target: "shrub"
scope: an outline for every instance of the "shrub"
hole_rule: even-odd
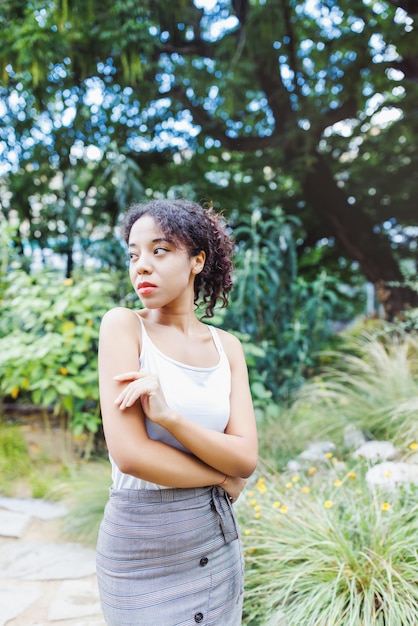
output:
[[[80,470],[72,476],[70,481],[61,485],[59,492],[64,499],[70,513],[66,518],[63,531],[73,540],[77,540],[93,547],[96,545],[99,527],[103,517],[104,508],[109,495],[109,488],[111,484],[111,469],[108,461],[97,461],[82,465]]]
[[[9,482],[26,475],[30,472],[32,465],[29,455],[28,447],[21,431],[17,426],[12,426],[0,424],[0,490],[8,490]]]
[[[348,301],[337,282],[327,275],[325,271],[319,272],[313,280],[308,281],[298,274],[297,253],[294,231],[299,223],[297,219],[286,217],[281,210],[267,212],[261,208],[254,210],[248,222],[241,215],[239,223],[233,231],[238,243],[236,257],[236,278],[230,304],[225,316],[226,326],[249,336],[251,342],[264,351],[257,358],[259,377],[276,399],[287,399],[294,390],[300,386],[316,365],[316,353],[331,341],[332,331],[331,323],[342,300]]]
[[[7,277],[3,298],[0,331],[0,369],[1,375],[0,396],[34,404],[50,410],[77,434],[83,431],[96,432],[99,422],[98,384],[97,379],[97,343],[100,320],[105,311],[114,305],[113,294],[120,281],[118,275],[98,272],[87,273],[82,278],[64,279],[56,272],[38,272],[31,276],[20,270],[13,270]]]
[[[379,339],[368,335],[351,338],[346,351],[322,354],[324,366],[322,374],[307,382],[296,394],[296,401],[292,408],[294,422],[306,422],[309,430],[315,429],[318,434],[326,432],[341,433],[346,424],[353,424],[376,439],[390,439],[396,444],[418,439],[418,425],[416,417],[418,409],[418,339],[411,335],[402,335],[388,334]],[[307,418],[308,413],[310,425]]]
[[[246,492],[238,506],[246,560],[246,586],[243,625],[248,626],[345,626],[415,626],[418,622],[417,551],[418,514],[417,489],[389,493],[370,489],[365,482],[365,467],[360,465],[350,469],[330,459],[326,472],[311,468],[303,475],[266,475],[258,480],[253,489]]]

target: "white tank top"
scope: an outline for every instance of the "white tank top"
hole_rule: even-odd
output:
[[[207,326],[211,334],[219,355],[219,361],[215,366],[208,368],[194,367],[177,361],[165,355],[156,347],[147,334],[142,318],[138,315],[142,329],[142,346],[139,360],[140,368],[157,375],[166,400],[169,407],[186,419],[207,428],[223,433],[228,423],[230,412],[231,372],[229,362],[215,327]],[[143,480],[121,472],[111,457],[112,475],[114,489],[159,489],[164,487]],[[146,428],[150,438],[161,441],[186,452],[190,452],[164,428],[154,423],[146,417]]]

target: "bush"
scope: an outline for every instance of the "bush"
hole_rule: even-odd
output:
[[[250,337],[250,341],[261,349],[263,353],[257,356],[257,366],[260,380],[272,393],[276,400],[288,399],[289,395],[311,374],[317,363],[316,354],[333,339],[332,321],[343,300],[348,301],[338,283],[323,271],[318,273],[313,280],[308,281],[298,274],[297,249],[293,233],[299,223],[297,219],[286,217],[281,210],[266,212],[261,208],[254,210],[248,223],[240,216],[240,222],[233,231],[238,243],[236,258],[236,277],[230,305],[225,315],[225,325]]]
[[[416,584],[416,538],[418,530],[417,489],[388,493],[370,489],[365,482],[365,467],[361,465],[351,468],[329,459],[327,471],[319,471],[313,466],[303,475],[266,475],[258,480],[253,490],[247,491],[238,506],[246,560],[246,586],[243,625],[248,626],[358,626],[415,626],[418,622],[418,588]]]
[[[20,270],[14,270],[7,275],[3,297],[0,331],[0,370],[1,374],[0,393],[2,397],[29,403],[49,409],[77,434],[85,430],[94,433],[98,430],[99,412],[97,369],[97,352],[98,332],[101,318],[105,311],[115,305],[113,295],[121,280],[117,274],[95,272],[85,274],[82,278],[64,279],[55,271],[36,272],[32,276]]]
[[[0,423],[0,490],[8,490],[9,482],[26,475],[30,472],[32,465],[29,455],[28,447],[20,429],[16,426],[7,426]]]
[[[418,439],[418,423],[416,418],[418,409],[418,339],[412,335],[386,334],[382,339],[367,335],[350,338],[345,351],[324,353],[322,359],[324,367],[321,375],[307,382],[296,394],[296,400],[291,410],[294,422],[311,432],[315,430],[318,437],[326,433],[339,437],[347,424],[353,424],[375,439],[391,440],[396,444],[404,444]]]
[[[109,496],[109,488],[111,484],[111,468],[108,461],[96,461],[82,466],[81,470],[75,473],[70,481],[61,485],[59,492],[63,498],[70,512],[65,521],[63,530],[72,540],[76,540],[92,547],[96,545],[99,527],[103,517],[104,508]]]

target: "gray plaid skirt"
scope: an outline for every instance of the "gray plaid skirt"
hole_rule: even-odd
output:
[[[103,612],[107,626],[191,626],[198,624],[205,626],[241,626],[244,568],[239,530],[232,506],[224,490],[219,487],[190,489],[139,490],[131,489],[111,490],[100,529],[97,546],[97,576]]]

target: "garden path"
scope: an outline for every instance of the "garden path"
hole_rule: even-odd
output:
[[[0,497],[0,626],[105,626],[100,607],[95,574],[95,557],[94,550],[74,542],[68,542],[61,531],[62,519],[67,512],[62,504],[27,498],[12,498]]]

